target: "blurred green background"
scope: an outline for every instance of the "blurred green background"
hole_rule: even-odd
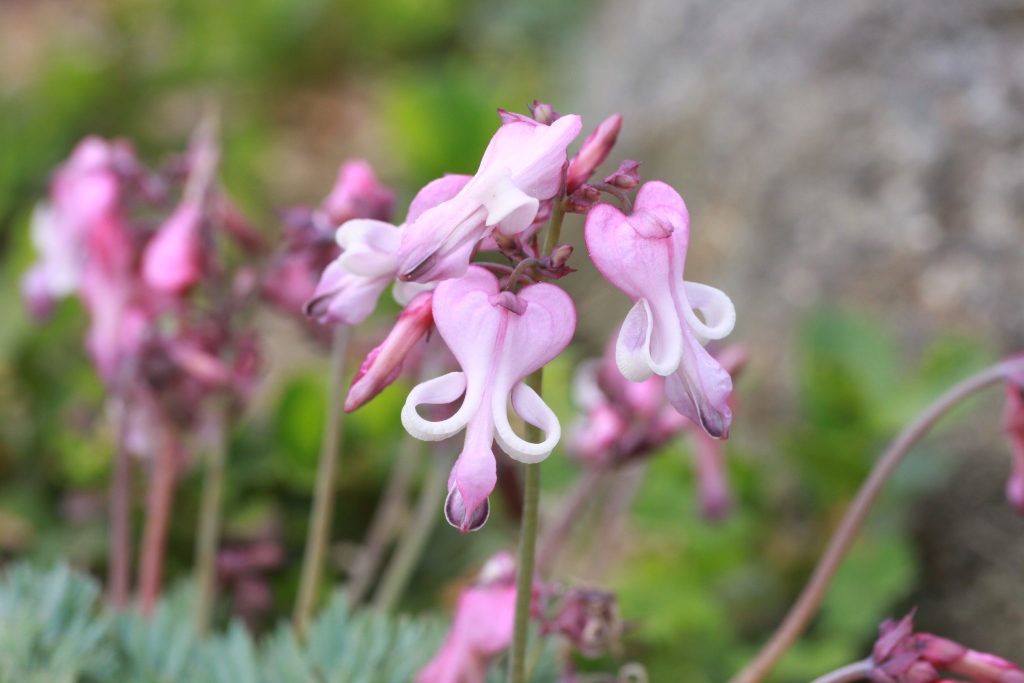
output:
[[[113,448],[101,415],[103,392],[80,347],[86,317],[77,302],[65,302],[43,327],[30,322],[19,298],[18,279],[32,257],[26,234],[31,207],[45,194],[49,173],[85,134],[130,138],[149,164],[180,150],[206,103],[214,102],[223,113],[225,185],[266,235],[279,230],[274,211],[281,206],[317,203],[329,188],[339,163],[352,155],[368,159],[399,192],[398,219],[417,187],[445,172],[472,172],[497,123],[496,107],[520,111],[536,97],[566,110],[564,56],[573,48],[573,19],[587,8],[580,0],[542,2],[253,0],[244,4],[198,0],[0,1],[0,327],[0,552],[3,558],[67,559],[77,567],[103,575],[106,543],[105,495]],[[746,401],[763,376],[755,349],[750,374],[740,383],[735,436],[728,453],[739,505],[734,517],[717,526],[699,519],[685,444],[674,445],[652,462],[615,546],[579,537],[579,554],[566,564],[566,580],[599,581],[619,592],[622,616],[630,624],[625,651],[615,661],[640,660],[656,680],[719,681],[735,671],[769,633],[799,588],[842,510],[885,441],[931,397],[993,356],[983,345],[955,337],[935,340],[921,361],[909,362],[893,337],[857,313],[820,310],[807,315],[791,340],[798,363],[789,421],[749,431],[759,438],[744,438],[744,420],[764,412]],[[232,439],[224,540],[235,544],[270,532],[285,545],[288,562],[268,575],[275,600],[263,626],[288,613],[295,589],[322,422],[324,353],[313,344],[291,345],[298,332],[268,315],[261,323],[268,338],[266,389]],[[904,523],[908,499],[942,480],[943,459],[914,455],[874,516],[810,634],[780,669],[779,681],[803,681],[864,655],[879,620],[903,608],[914,587],[919,565]],[[390,389],[347,422],[333,558],[336,578],[364,532],[403,436],[396,423],[407,385]],[[455,587],[493,550],[514,545],[515,524],[499,513],[480,534],[463,537],[439,522],[402,605],[407,610],[449,609]],[[187,573],[191,563],[199,481],[193,471],[180,486],[168,565],[170,581]],[[586,339],[548,373],[551,400],[565,423],[573,410],[565,391],[572,363],[602,348],[603,339]],[[546,505],[554,505],[577,471],[558,451],[545,469]],[[374,323],[383,330],[392,308]]]

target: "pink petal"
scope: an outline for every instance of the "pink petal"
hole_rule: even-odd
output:
[[[454,198],[474,176],[458,174],[449,174],[430,182],[420,190],[412,201],[406,219],[406,223],[411,223],[415,221],[426,211]]]
[[[700,426],[713,438],[727,438],[732,415],[728,402],[732,389],[732,379],[721,366],[697,341],[686,328],[684,332],[686,340],[679,369],[676,373],[666,378],[665,388],[667,398],[676,410]]]
[[[394,196],[393,192],[379,183],[371,167],[367,162],[358,159],[345,162],[340,168],[336,182],[330,193],[321,204],[321,208],[334,226],[356,218],[367,218],[386,221],[391,218]]]
[[[172,293],[181,293],[197,283],[201,277],[203,268],[203,255],[199,235],[202,219],[201,208],[190,202],[183,202],[167,220],[146,247],[142,259],[142,273],[144,281],[155,290]]]
[[[380,295],[391,281],[390,277],[369,278],[347,273],[336,260],[326,268],[312,298],[307,302],[304,308],[306,314],[323,324],[338,323],[349,325],[356,325],[362,322],[373,312]]]

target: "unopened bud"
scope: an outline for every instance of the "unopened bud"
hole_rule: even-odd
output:
[[[601,194],[599,190],[591,185],[584,184],[565,199],[563,203],[563,208],[570,213],[587,214],[600,199]]]
[[[604,179],[604,182],[618,188],[625,190],[630,190],[637,186],[641,180],[639,173],[640,162],[630,160],[626,160],[621,163],[619,168],[616,172]]]
[[[557,269],[563,267],[567,262],[573,252],[573,246],[566,244],[556,246],[550,256],[550,264],[553,269]]]
[[[572,194],[577,189],[591,176],[594,171],[607,157],[615,143],[622,124],[622,115],[614,114],[599,125],[584,142],[576,156],[569,163],[566,180],[566,194]]]
[[[536,122],[546,125],[550,125],[561,117],[558,113],[554,111],[552,105],[535,100],[532,104],[528,107]]]
[[[433,292],[422,292],[412,299],[399,315],[395,325],[382,344],[371,351],[354,378],[344,405],[345,412],[352,412],[372,399],[395,380],[401,371],[405,359],[416,344],[429,330],[433,324],[432,304]]]

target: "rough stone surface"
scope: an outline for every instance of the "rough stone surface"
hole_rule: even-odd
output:
[[[605,3],[591,15],[574,54],[585,56],[585,65],[573,77],[576,105],[589,123],[618,110],[626,120],[618,149],[642,161],[643,177],[667,180],[680,189],[691,210],[692,236],[688,278],[719,286],[732,296],[740,315],[735,337],[752,342],[765,373],[763,389],[784,397],[793,365],[786,358],[792,324],[805,309],[823,304],[866,311],[889,326],[911,354],[939,331],[962,331],[986,338],[1000,351],[1024,346],[1024,3],[1001,0],[926,0],[834,2],[815,0],[637,0]],[[935,591],[920,614],[931,629],[948,623],[948,633],[1014,656],[1024,651],[1019,573],[1022,526],[999,498],[1008,463],[986,467],[965,466],[965,476],[922,508],[926,589]],[[589,293],[594,307],[605,294]]]

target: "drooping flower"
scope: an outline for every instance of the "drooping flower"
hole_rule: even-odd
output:
[[[509,553],[503,552],[491,558],[482,569],[478,581],[462,591],[456,604],[452,626],[440,649],[432,660],[417,674],[416,683],[485,683],[487,669],[493,659],[511,644],[513,629],[516,597],[515,574],[515,561]]]
[[[526,119],[509,119],[494,135],[484,154],[478,171],[456,196],[436,206],[409,223],[403,236],[399,255],[398,278],[408,281],[427,282],[459,277],[465,273],[475,246],[495,229],[505,235],[515,235],[529,228],[538,212],[541,202],[555,196],[561,188],[563,167],[566,163],[566,147],[580,132],[581,122],[578,116],[566,115],[547,125]]]
[[[373,312],[381,293],[396,279],[398,267],[398,253],[406,223],[396,226],[379,220],[356,219],[348,221],[337,230],[337,241],[342,249],[342,254],[325,269],[311,299],[305,305],[306,313],[321,323],[339,323],[353,326],[362,322]],[[456,195],[469,180],[468,176],[451,175],[432,181],[417,194],[410,206],[407,222],[414,221],[425,212]],[[396,282],[394,292],[399,303],[406,304],[418,293],[433,287],[414,283]]]
[[[871,660],[872,666],[870,677],[875,683],[939,683],[942,672],[965,677],[976,683],[1024,683],[1024,671],[1013,663],[994,655],[975,651],[948,639],[926,633],[914,633],[913,616],[912,612],[899,621],[888,620],[881,625],[879,637],[874,646]]]
[[[451,473],[445,511],[448,521],[463,532],[478,529],[486,520],[489,510],[487,498],[496,484],[495,462],[491,444],[494,439],[507,454],[521,462],[536,463],[547,457],[560,438],[560,426],[554,413],[522,379],[551,361],[566,347],[574,332],[576,317],[572,300],[561,288],[545,283],[526,286],[518,294],[499,290],[498,278],[479,266],[471,266],[462,278],[441,282],[434,293],[433,312],[436,327],[463,370],[421,383],[410,392],[402,412],[402,423],[410,434],[424,440],[443,440],[466,428],[465,446]],[[541,443],[528,443],[512,431],[506,407],[510,395],[513,409],[527,422],[541,429],[546,436]],[[452,417],[435,423],[424,419],[415,410],[421,404],[447,404],[464,395],[462,405]]]
[[[349,412],[355,410],[373,398],[396,379],[401,371],[405,358],[416,344],[428,333],[433,324],[432,301],[434,295],[430,292],[420,292],[401,312],[392,330],[382,344],[371,351],[355,376],[344,404],[344,411]]]
[[[683,281],[683,271],[689,236],[689,216],[682,198],[667,184],[655,181],[646,183],[638,193],[633,213],[627,216],[611,205],[600,204],[588,213],[585,230],[587,245],[593,261],[604,277],[627,295],[635,304],[621,327],[616,346],[617,365],[624,376],[633,381],[642,381],[654,374],[666,377],[665,388],[668,399],[679,412],[702,426],[714,438],[725,438],[732,418],[727,402],[732,389],[732,381],[728,374],[702,346],[709,340],[722,338],[732,331],[736,313],[730,300],[723,292],[705,285]],[[694,313],[694,307],[703,314],[703,321]]]

